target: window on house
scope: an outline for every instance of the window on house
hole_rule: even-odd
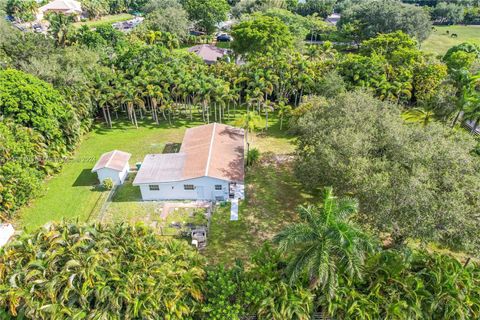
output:
[[[215,185],[215,190],[222,190],[222,185]]]
[[[195,186],[191,184],[185,184],[184,186],[184,190],[194,190],[195,188]]]
[[[159,185],[149,185],[149,190],[152,191],[159,191]]]

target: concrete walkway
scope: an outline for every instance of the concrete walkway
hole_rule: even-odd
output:
[[[238,199],[232,199],[231,202],[231,213],[230,220],[233,221],[237,221],[238,219],[238,208],[239,210],[238,203]]]
[[[230,220],[232,221],[236,221],[240,218],[238,216],[239,208],[239,201],[240,199],[244,199],[244,185],[239,183],[236,187],[233,200],[232,198],[231,201],[231,213]]]

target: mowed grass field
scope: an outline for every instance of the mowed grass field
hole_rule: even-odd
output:
[[[126,13],[121,13],[123,14],[110,15],[102,16],[100,19],[96,20],[90,20],[83,22],[77,22],[73,24],[75,27],[79,27],[83,25],[86,25],[92,28],[95,27],[102,25],[109,24],[109,25],[117,22],[126,21],[134,18],[136,16]]]
[[[465,42],[474,42],[480,44],[480,26],[474,25],[465,26],[463,25],[454,25],[452,26],[435,26],[435,30],[433,30],[429,38],[422,43],[421,48],[424,52],[432,53],[436,55],[444,55],[447,51],[451,47],[459,44]],[[451,37],[452,33],[457,35],[459,37]]]
[[[91,132],[86,135],[71,158],[63,167],[61,171],[46,182],[43,196],[33,200],[30,204],[19,212],[19,220],[15,223],[17,228],[33,229],[51,221],[60,221],[64,219],[76,219],[84,221],[95,219],[97,212],[105,200],[107,192],[101,191],[97,188],[98,182],[96,175],[90,171],[102,153],[117,149],[133,154],[129,165],[134,166],[136,162],[142,161],[145,155],[151,153],[162,153],[167,143],[181,143],[186,128],[204,124],[196,121],[175,120],[172,126],[165,122],[157,125],[148,120],[139,122],[139,128],[135,129],[129,122],[117,121],[112,129],[106,128],[104,124],[98,124]],[[256,147],[262,152],[271,152],[284,154],[293,152],[294,148],[293,139],[284,131],[280,131],[277,119],[271,115],[269,131],[252,135],[251,146]],[[138,198],[139,191],[131,190],[133,198]],[[127,207],[133,204],[126,201],[120,205]]]

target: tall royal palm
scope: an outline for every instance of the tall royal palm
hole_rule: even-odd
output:
[[[284,253],[288,253],[289,259],[287,270],[292,283],[304,276],[308,277],[310,287],[325,290],[332,297],[338,284],[339,276],[344,274],[347,279],[351,279],[361,277],[361,272],[365,257],[372,250],[372,246],[367,235],[360,230],[350,219],[357,212],[358,204],[354,199],[346,198],[339,199],[334,196],[332,188],[325,188],[322,206],[316,206],[300,207],[299,211],[302,222],[290,225],[274,237],[274,241],[279,245],[279,249]]]

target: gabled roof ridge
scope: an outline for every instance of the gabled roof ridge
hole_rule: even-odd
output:
[[[216,131],[216,122],[214,122],[212,128],[211,138],[209,147],[209,151],[206,165],[205,172],[205,176],[208,176],[209,169],[210,165],[212,152],[213,144],[215,139]]]
[[[114,157],[114,156],[117,151],[116,149],[112,151],[110,156],[108,160],[104,166],[106,168],[110,168],[109,165],[111,161]]]

